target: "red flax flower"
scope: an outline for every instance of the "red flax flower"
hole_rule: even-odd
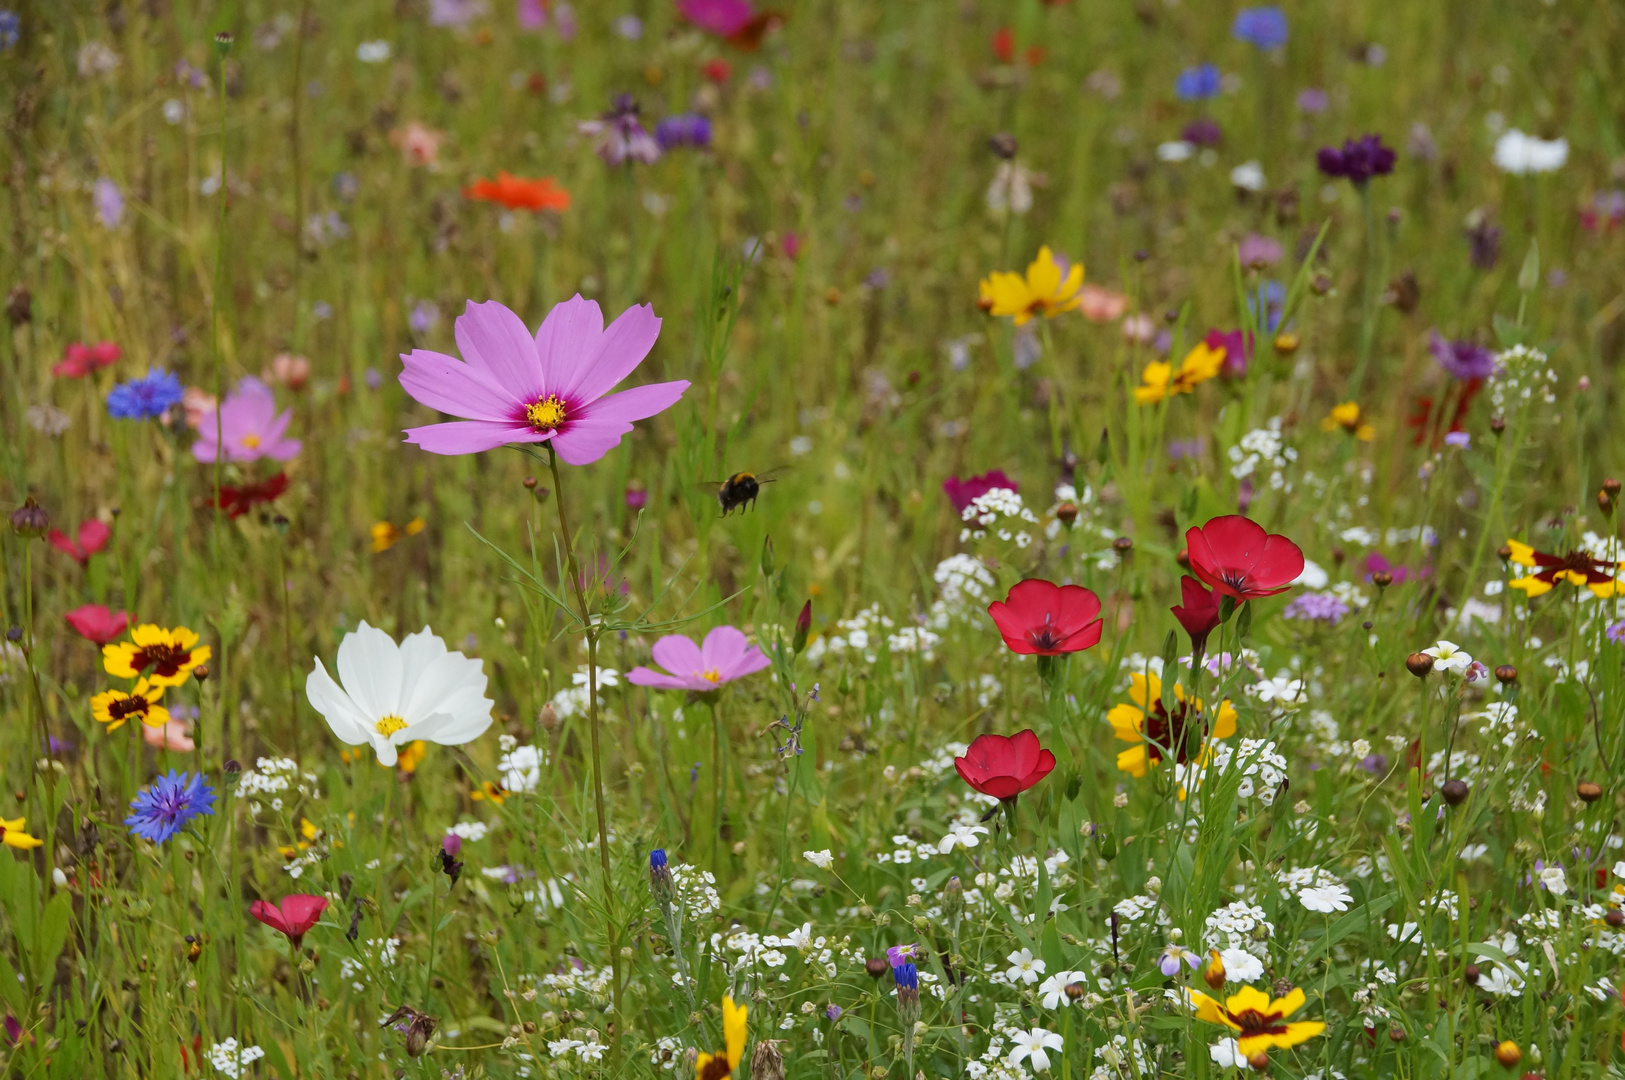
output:
[[[250,906],[250,914],[259,921],[286,935],[295,949],[300,947],[303,937],[318,921],[330,902],[324,897],[302,894],[294,894],[284,898],[279,906],[262,900],[254,901]]]
[[[1043,579],[1028,579],[1020,582],[1010,590],[1005,601],[995,601],[987,608],[1007,646],[1014,652],[1027,655],[1058,656],[1084,650],[1098,643],[1102,634],[1101,603],[1094,591],[1075,585],[1059,586]]]
[[[104,549],[111,537],[111,529],[98,519],[90,519],[81,524],[78,530],[77,541],[60,530],[52,529],[47,538],[51,545],[74,559],[82,566],[87,564],[91,556]]]
[[[1210,633],[1221,623],[1218,595],[1206,589],[1199,581],[1187,575],[1181,579],[1182,604],[1169,608],[1191,639],[1193,650],[1198,651],[1202,650]]]
[[[1056,758],[1050,750],[1041,748],[1038,738],[1030,728],[1010,737],[994,734],[983,734],[971,743],[963,756],[954,758],[954,764],[962,779],[976,791],[1008,802],[1046,777],[1055,768]]]
[[[98,645],[106,645],[123,635],[130,622],[130,616],[123,612],[112,613],[105,605],[88,604],[64,613],[64,618],[68,625],[81,636]]]
[[[505,171],[499,171],[495,180],[480,178],[462,191],[465,197],[474,200],[495,202],[511,210],[525,209],[534,211],[551,210],[562,212],[568,209],[572,198],[551,176],[532,180],[516,177]]]
[[[1212,519],[1203,526],[1189,528],[1186,537],[1191,569],[1196,576],[1219,593],[1238,602],[1270,596],[1285,591],[1304,570],[1305,561],[1301,549],[1285,536],[1267,533],[1263,527],[1240,515],[1225,515]]]

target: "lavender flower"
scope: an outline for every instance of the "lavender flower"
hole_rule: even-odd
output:
[[[14,47],[19,38],[20,30],[20,18],[16,12],[8,9],[0,9],[0,51],[7,51]]]
[[[1330,593],[1302,593],[1291,602],[1282,613],[1283,618],[1325,622],[1334,626],[1349,613],[1350,608],[1344,601]]]
[[[1380,136],[1368,134],[1359,139],[1346,140],[1342,148],[1324,147],[1317,153],[1317,167],[1326,176],[1347,178],[1358,187],[1363,187],[1372,177],[1391,174],[1396,160],[1395,152],[1383,144]]]
[[[712,126],[710,120],[702,114],[675,114],[659,122],[655,130],[655,139],[663,150],[668,151],[684,147],[709,149],[712,141]]]
[[[93,199],[98,219],[106,229],[116,229],[122,221],[125,209],[125,199],[118,185],[110,179],[103,177],[96,180],[93,191]]]
[[[1298,109],[1305,114],[1317,114],[1325,112],[1329,105],[1329,96],[1325,90],[1318,88],[1306,88],[1298,94],[1296,101]]]
[[[1201,118],[1193,121],[1184,128],[1180,138],[1185,142],[1198,147],[1210,147],[1219,145],[1223,140],[1222,129],[1217,122],[1209,118]]]
[[[1459,380],[1490,377],[1497,372],[1497,364],[1494,354],[1488,349],[1465,340],[1454,341],[1444,338],[1435,328],[1430,335],[1430,351],[1435,359],[1450,375]]]
[[[614,98],[611,109],[599,118],[578,124],[578,132],[597,137],[596,151],[606,164],[617,166],[630,162],[649,164],[659,159],[662,154],[661,146],[642,125],[639,119],[639,106],[630,94],[622,94]]]
[[[1616,644],[1625,644],[1625,618],[1607,626],[1606,632],[1609,642]]]

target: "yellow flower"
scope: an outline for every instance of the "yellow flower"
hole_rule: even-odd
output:
[[[1176,374],[1170,362],[1158,361],[1148,364],[1142,374],[1143,385],[1135,390],[1136,401],[1143,405],[1156,403],[1175,395],[1192,393],[1197,385],[1217,377],[1221,370],[1226,354],[1224,347],[1211,348],[1204,342],[1199,344],[1186,355]]]
[[[1284,1019],[1305,1005],[1305,993],[1296,987],[1284,997],[1272,1000],[1265,993],[1251,986],[1243,986],[1237,993],[1228,997],[1223,1004],[1197,990],[1186,990],[1199,1020],[1224,1026],[1235,1032],[1241,1055],[1248,1057],[1275,1047],[1288,1048],[1321,1034],[1326,1025],[1319,1021],[1288,1022]]]
[[[36,848],[42,845],[43,841],[27,834],[25,817],[11,820],[0,819],[0,841],[6,845],[21,850]]]
[[[1150,672],[1131,675],[1130,697],[1135,704],[1119,703],[1108,712],[1107,719],[1119,740],[1137,744],[1117,755],[1117,768],[1139,779],[1170,756],[1181,766],[1189,761],[1188,737],[1193,725],[1200,726],[1203,738],[1197,761],[1205,760],[1207,740],[1227,738],[1235,733],[1237,714],[1228,699],[1221,702],[1212,730],[1208,731],[1202,700],[1188,701],[1181,683],[1174,686],[1175,705],[1172,715],[1163,706],[1161,679]]]
[[[105,645],[103,649],[105,670],[111,675],[131,679],[141,678],[151,667],[150,684],[156,687],[171,687],[183,685],[194,668],[206,662],[212,654],[209,646],[197,647],[198,635],[183,626],[167,629],[151,624],[137,626],[131,633],[132,641]]]
[[[278,849],[280,854],[286,859],[294,859],[300,851],[307,850],[322,832],[315,825],[306,818],[301,817],[300,832],[303,839],[298,840],[292,845],[281,845]]]
[[[93,697],[91,702],[94,720],[107,725],[106,731],[110,733],[121,727],[132,717],[138,718],[149,727],[161,728],[172,719],[167,709],[158,703],[164,692],[165,686],[149,686],[148,680],[140,679],[130,693],[111,689]]]
[[[696,1080],[725,1080],[733,1075],[741,1060],[746,1039],[747,1007],[735,1005],[731,997],[725,996],[722,1003],[723,1029],[726,1049],[724,1054],[699,1053],[696,1062]]]
[[[380,553],[390,549],[403,538],[417,535],[427,526],[424,518],[418,517],[413,519],[400,529],[388,521],[377,522],[371,528],[371,549],[373,553]]]
[[[1513,588],[1523,591],[1532,599],[1549,591],[1559,582],[1567,582],[1578,587],[1586,587],[1600,598],[1610,598],[1625,592],[1625,585],[1616,580],[1615,575],[1625,567],[1625,563],[1599,559],[1584,550],[1572,550],[1563,556],[1536,551],[1529,545],[1509,539],[1507,543],[1510,563],[1534,569],[1534,573],[1508,583]]]
[[[473,791],[469,796],[474,800],[488,800],[497,805],[504,805],[509,793],[504,787],[489,781],[484,781],[478,790]]]
[[[1362,422],[1362,410],[1358,403],[1350,401],[1335,405],[1321,423],[1322,429],[1329,432],[1340,428],[1362,441],[1372,441],[1375,436],[1375,428],[1370,424]]]
[[[1051,317],[1077,308],[1081,301],[1079,293],[1085,276],[1082,264],[1072,264],[1064,276],[1050,249],[1044,245],[1028,268],[1025,277],[1018,273],[997,271],[981,282],[979,288],[979,304],[993,316],[1013,316],[1016,325],[1023,325],[1039,314]]]

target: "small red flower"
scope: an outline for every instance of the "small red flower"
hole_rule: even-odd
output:
[[[285,473],[280,472],[264,481],[237,486],[222,485],[218,497],[218,505],[233,519],[241,517],[256,505],[271,502],[286,492],[289,482]]]
[[[304,934],[315,926],[330,903],[325,897],[302,894],[294,894],[284,898],[280,906],[261,900],[254,901],[250,906],[250,914],[259,921],[288,936],[295,949],[300,946]]]
[[[1186,538],[1191,570],[1199,579],[1222,595],[1241,601],[1269,596],[1285,591],[1304,570],[1305,562],[1301,549],[1285,536],[1267,533],[1263,527],[1240,515],[1226,515],[1212,519],[1203,526],[1188,529]]]
[[[1187,575],[1181,579],[1182,606],[1174,606],[1170,609],[1190,637],[1193,649],[1202,649],[1209,635],[1220,624],[1220,608],[1218,595],[1203,587],[1199,581]]]
[[[1097,644],[1102,634],[1101,603],[1094,591],[1075,585],[1059,586],[1043,579],[1027,579],[1014,586],[1003,601],[994,601],[988,609],[1007,646],[1018,654],[1057,656],[1084,650]]]
[[[1014,33],[1010,27],[1006,26],[998,29],[992,39],[992,48],[996,57],[1000,62],[1008,64],[1013,61],[1015,53]]]
[[[705,78],[711,82],[719,85],[726,84],[732,76],[732,66],[725,60],[721,58],[714,58],[706,63],[702,70]]]
[[[51,545],[73,558],[82,566],[87,564],[90,557],[104,549],[111,538],[111,530],[106,524],[97,519],[90,519],[81,524],[76,541],[60,530],[53,529],[48,535],[48,540]]]
[[[63,359],[52,367],[52,375],[59,378],[79,378],[114,364],[121,357],[121,349],[116,343],[105,341],[91,345],[72,343],[66,347]]]
[[[1004,800],[1011,800],[1043,779],[1055,768],[1056,760],[1052,751],[1040,747],[1038,737],[1030,728],[1010,737],[994,734],[983,734],[971,743],[964,756],[956,757],[954,762],[959,775],[976,791]]]
[[[64,618],[71,628],[86,639],[98,645],[106,645],[123,635],[131,621],[127,613],[121,612],[112,612],[104,605],[88,604],[65,613]]]

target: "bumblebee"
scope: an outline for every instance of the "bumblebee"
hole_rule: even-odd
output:
[[[725,517],[733,510],[754,506],[762,485],[773,482],[775,478],[771,473],[755,474],[748,472],[739,472],[718,483],[717,499]]]

